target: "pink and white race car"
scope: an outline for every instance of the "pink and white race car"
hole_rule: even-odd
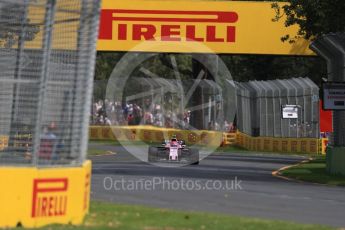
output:
[[[149,147],[148,154],[148,161],[151,162],[176,162],[190,164],[199,164],[199,152],[197,149],[187,148],[184,140],[178,140],[176,139],[178,138],[174,137],[173,138],[169,140],[165,140],[162,144],[162,146],[156,147]]]

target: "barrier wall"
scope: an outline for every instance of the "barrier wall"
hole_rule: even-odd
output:
[[[163,128],[159,128],[152,126],[91,126],[89,133],[89,140],[94,140],[135,141],[154,142],[161,142],[165,139],[171,138],[175,134],[179,140],[185,140],[188,145],[195,145],[193,144],[212,146],[218,146],[222,143],[223,139],[223,133],[214,131],[194,130],[193,131],[187,130],[183,130]]]
[[[194,131],[162,128],[158,128],[153,126],[90,126],[89,140],[126,141],[160,142],[166,138],[170,138],[172,135],[176,135],[178,139],[184,139],[188,145],[195,144],[212,146],[227,145],[237,145],[243,148],[254,151],[292,153],[323,154],[325,154],[328,141],[328,139],[304,138],[282,138],[260,137],[252,137],[241,132],[233,133],[224,133],[212,131],[204,131],[198,130]]]
[[[237,145],[249,150],[256,151],[272,152],[293,153],[321,154],[325,154],[328,141],[327,139],[303,138],[282,138],[260,137],[252,137],[248,135],[238,132],[236,140]]]
[[[89,208],[91,161],[86,161],[81,167],[45,169],[9,167],[0,167],[0,201],[0,228],[4,228],[15,227],[19,224],[27,228],[39,227],[49,224],[81,224]]]

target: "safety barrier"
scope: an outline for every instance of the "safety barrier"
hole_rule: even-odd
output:
[[[236,133],[223,133],[223,146],[232,146],[236,145],[237,135]]]
[[[234,133],[224,133],[212,131],[196,130],[183,130],[164,128],[160,128],[152,126],[90,126],[89,140],[126,141],[160,142],[166,138],[170,138],[172,135],[176,135],[178,139],[184,139],[188,145],[193,144],[212,146],[219,146],[221,143],[223,146],[236,145],[249,150],[256,151],[272,152],[295,153],[320,154],[325,154],[328,141],[328,139],[304,138],[282,138],[260,137],[252,137],[246,134],[240,132]]]
[[[36,168],[0,167],[0,184],[1,188],[0,202],[1,206],[0,211],[0,227],[8,228],[15,227],[19,225],[29,228],[38,227],[53,223],[64,224],[72,223],[77,225],[82,223],[84,217],[88,211],[89,207],[91,167],[91,161],[86,161],[81,167],[61,168],[46,168],[42,169]]]
[[[296,153],[319,154],[326,154],[326,148],[328,141],[327,139],[305,138],[282,138],[260,137],[252,137],[246,134],[238,132],[236,141],[237,145],[246,149],[254,151],[280,152],[287,153]]]
[[[133,141],[156,142],[160,142],[165,139],[169,138],[173,135],[176,135],[179,140],[185,140],[187,144],[191,145],[198,144],[196,145],[214,146],[218,146],[222,143],[223,139],[223,133],[221,132],[201,130],[184,130],[165,128],[160,128],[152,126],[91,126],[89,133],[89,140],[103,140],[126,141]]]
[[[320,145],[321,151],[322,154],[326,154],[327,147],[329,142],[329,139],[327,138],[322,138],[320,141],[321,147]]]
[[[192,130],[194,131],[185,130],[162,128],[151,126],[91,126],[89,129],[89,140],[124,141],[135,141],[156,142],[160,142],[166,138],[170,138],[172,135],[176,135],[178,139],[185,140],[187,144],[195,144],[213,146],[219,146],[221,142],[224,145],[236,145],[236,133],[223,133],[214,131],[200,130]],[[32,138],[32,135],[17,135],[14,141],[14,146],[19,146],[21,144],[21,140],[24,139]],[[8,136],[0,136],[0,151],[5,149],[8,145]]]

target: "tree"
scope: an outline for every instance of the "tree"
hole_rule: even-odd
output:
[[[261,55],[220,55],[221,58],[229,69],[234,80],[238,81],[263,80],[284,79],[294,77],[308,77],[313,80],[316,84],[321,85],[321,79],[326,73],[326,64],[323,59],[316,57],[292,56],[283,56]]]
[[[288,0],[288,4],[281,7],[276,2],[272,4],[272,8],[276,10],[276,16],[274,20],[280,20],[284,12],[287,17],[285,22],[285,26],[299,25],[300,28],[297,34],[291,38],[288,34],[281,39],[284,41],[294,42],[296,39],[301,37],[307,39],[315,39],[323,34],[341,32],[345,31],[345,0]]]
[[[94,91],[93,96],[94,96],[94,100],[104,99],[106,94],[106,89],[109,77],[110,77],[112,72],[114,68],[118,62],[123,56],[126,53],[118,52],[98,52],[97,55],[95,73]]]
[[[182,80],[188,79],[192,74],[192,60],[191,55],[181,54],[168,54],[162,53],[156,55],[150,59],[146,60],[134,69],[131,75],[133,77],[149,77],[141,71],[141,67],[160,77],[168,79],[176,79],[174,68],[171,61],[171,55],[173,55],[177,63],[177,67],[180,74]],[[122,52],[98,52],[96,62],[95,80],[94,89],[94,99],[104,99],[108,80],[117,64],[120,60],[126,53]],[[132,92],[138,91],[136,87],[131,87],[127,89]]]

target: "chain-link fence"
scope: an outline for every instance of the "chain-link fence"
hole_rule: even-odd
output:
[[[293,79],[265,81],[253,81],[242,83],[236,82],[237,90],[237,122],[239,130],[251,136],[278,137],[302,137],[319,138],[319,87],[308,78],[291,78]],[[282,114],[282,107],[286,105],[295,105],[298,109],[298,119],[283,119]]]
[[[92,90],[95,55],[95,47],[97,36],[100,4],[98,0],[0,0],[0,142],[0,164],[28,164],[44,166],[55,164],[62,165],[80,164],[85,160],[87,143],[87,131]]]

